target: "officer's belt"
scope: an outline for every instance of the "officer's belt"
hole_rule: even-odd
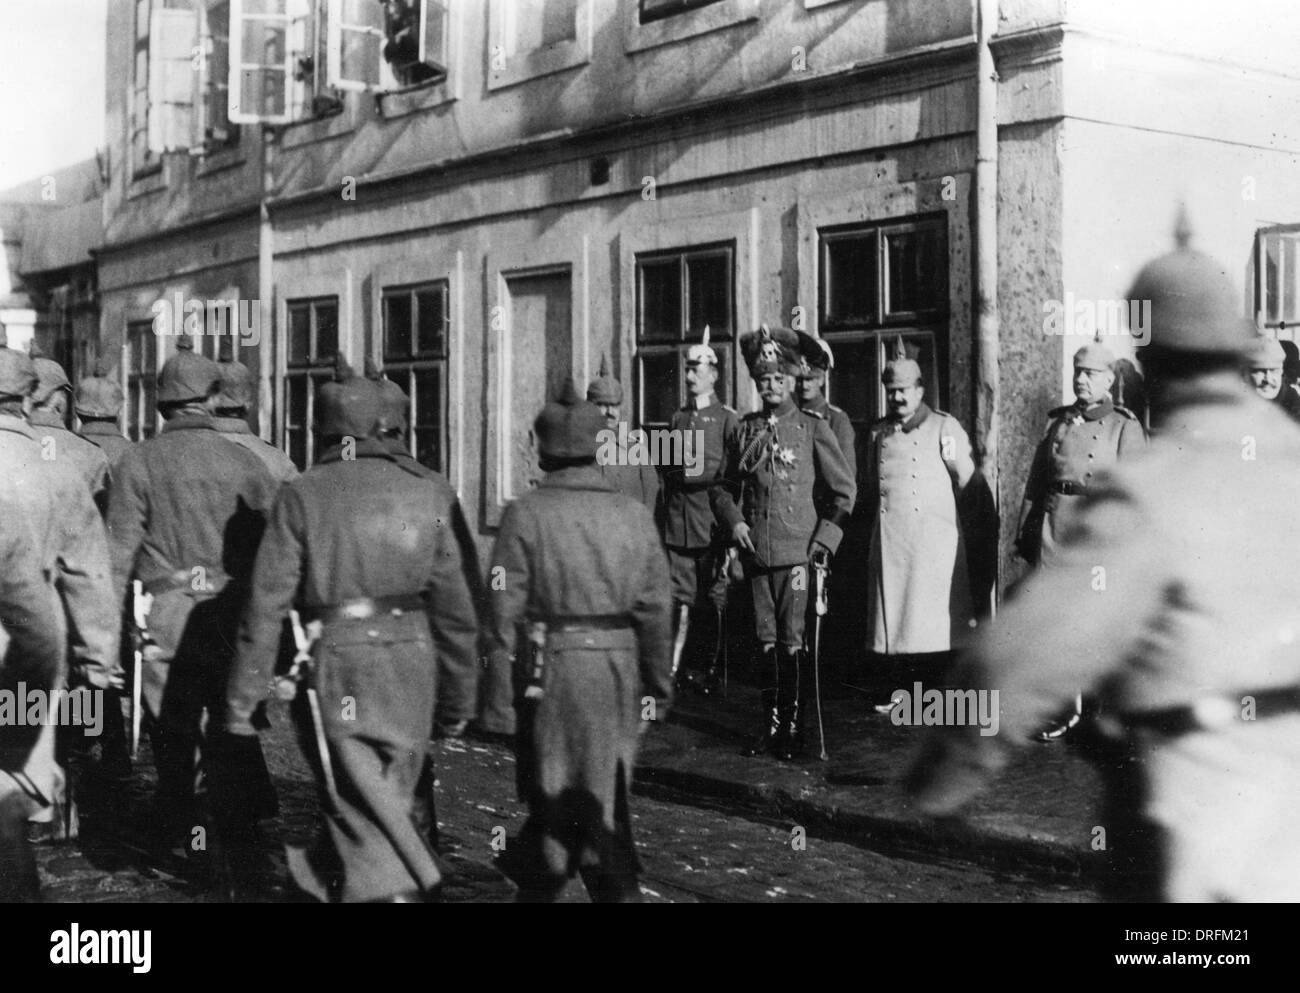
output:
[[[618,631],[632,628],[632,620],[628,614],[616,614],[614,615],[573,615],[569,616],[553,615],[545,620],[546,629],[549,635],[554,633],[565,632]]]
[[[635,651],[639,645],[635,630],[625,622],[622,627],[572,626],[556,630],[547,628],[545,643],[546,651],[586,650],[597,649]]]
[[[1087,491],[1087,485],[1076,481],[1053,481],[1049,486],[1050,492],[1065,495],[1081,495]]]
[[[427,610],[427,603],[421,594],[406,594],[385,597],[348,599],[337,604],[308,607],[304,610],[309,619],[329,623],[348,620],[364,620],[383,615],[398,617],[404,614]]]
[[[1148,730],[1170,737],[1219,729],[1241,719],[1242,700],[1248,696],[1254,700],[1254,718],[1258,720],[1300,712],[1300,687],[1292,686],[1203,699],[1191,705],[1125,713],[1121,719],[1126,728]]]
[[[193,571],[182,569],[167,575],[142,582],[144,592],[155,596],[173,592],[182,592],[194,598],[203,598],[216,596],[223,590],[229,578],[222,572],[209,571],[203,578],[205,588],[196,588],[194,582],[197,577]]]

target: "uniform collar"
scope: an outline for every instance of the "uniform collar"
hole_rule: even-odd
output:
[[[356,439],[352,449],[352,457],[346,460],[343,457],[343,446],[341,442],[326,449],[316,461],[318,465],[344,461],[351,461],[353,457],[358,458],[380,458],[392,462],[396,462],[396,457],[385,440],[374,438]]]
[[[1108,395],[1102,401],[1087,408],[1083,408],[1076,404],[1075,408],[1079,415],[1086,421],[1098,421],[1114,411],[1114,400]]]
[[[828,401],[823,394],[806,404],[802,405],[802,409],[813,411],[817,413],[825,414],[828,410],[830,406]]]
[[[539,483],[537,488],[551,488],[583,490],[613,491],[614,487],[605,479],[601,466],[593,464],[591,465],[570,466],[547,473]]]
[[[891,423],[897,426],[905,433],[909,433],[915,430],[923,424],[928,418],[932,412],[931,408],[923,401],[918,406],[916,412],[900,424],[898,421],[891,418]]]
[[[115,421],[99,420],[84,420],[81,425],[80,433],[84,436],[106,437],[111,436],[122,437]]]
[[[763,415],[765,419],[769,419],[774,416],[779,419],[783,419],[789,416],[798,409],[795,404],[792,398],[788,398],[775,408],[776,409],[763,411]]]
[[[164,423],[161,433],[166,433],[172,431],[191,430],[195,429],[206,430],[215,430],[215,424],[213,419],[209,414],[189,413],[175,415]]]
[[[35,439],[35,434],[26,420],[8,415],[0,414],[0,430],[7,431],[22,435],[28,438]]]
[[[220,433],[252,435],[251,430],[244,418],[213,416],[213,425]]]
[[[34,426],[63,428],[66,429],[66,424],[60,416],[51,411],[33,409],[29,417],[30,424]]]
[[[692,396],[688,404],[689,409],[693,411],[700,411],[716,405],[718,403],[715,392],[711,391],[703,396]]]

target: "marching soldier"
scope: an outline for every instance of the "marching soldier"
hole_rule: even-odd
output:
[[[1035,455],[1022,506],[1017,547],[1021,556],[1033,565],[1050,567],[1055,557],[1061,523],[1068,508],[1078,503],[1095,477],[1145,447],[1145,433],[1135,414],[1113,402],[1110,390],[1115,378],[1116,357],[1102,343],[1096,342],[1078,349],[1073,358],[1075,403],[1050,410],[1048,430]],[[1080,722],[1083,700],[1076,696],[1075,706],[1065,719],[1042,731],[1039,737],[1047,741],[1058,739]]]
[[[511,840],[497,864],[520,886],[519,901],[554,901],[577,871],[594,902],[639,902],[638,863],[631,831],[629,795],[639,738],[649,719],[663,719],[672,689],[667,565],[652,518],[641,504],[613,490],[595,463],[604,417],[596,406],[578,400],[571,381],[561,402],[547,404],[534,422],[541,467],[547,473],[538,487],[506,508],[493,554],[493,572],[504,577],[501,590],[493,586],[489,638],[493,654],[506,661],[515,656],[519,627],[529,625],[531,652],[517,663],[520,724],[517,752],[520,795],[529,804],[529,818],[517,839]]]
[[[228,343],[224,343],[219,363],[220,387],[213,420],[217,431],[231,441],[250,451],[260,459],[277,483],[291,482],[298,477],[298,470],[286,453],[263,440],[252,432],[247,420],[249,407],[255,390],[252,374],[245,365],[232,358]]]
[[[614,446],[603,446],[602,450],[616,448],[616,461],[600,465],[602,473],[616,491],[635,499],[653,513],[657,511],[660,489],[660,478],[654,466],[648,463],[639,465],[629,464],[628,447],[623,444],[625,436]],[[600,408],[605,417],[607,430],[618,436],[620,432],[619,410],[624,401],[624,392],[621,384],[610,374],[607,359],[602,357],[599,376],[588,385],[586,400]]]
[[[79,436],[103,450],[108,462],[110,478],[120,459],[133,447],[133,443],[123,436],[118,425],[118,420],[124,400],[122,389],[116,381],[105,375],[83,377],[78,386],[74,400],[74,410],[80,422]]]
[[[687,352],[685,378],[691,396],[689,402],[671,417],[672,438],[691,439],[692,454],[699,462],[700,474],[688,477],[683,466],[663,466],[664,540],[668,553],[673,603],[673,673],[678,679],[688,638],[701,615],[713,617],[721,634],[720,618],[726,608],[727,588],[725,538],[718,533],[717,521],[710,505],[710,491],[722,476],[726,451],[739,432],[739,418],[733,409],[721,404],[714,391],[718,373],[717,355],[709,345],[709,330],[706,326],[701,344],[690,346]],[[706,675],[698,687],[708,693],[716,681],[716,649],[708,661]],[[699,601],[707,594],[711,609],[706,613]],[[702,439],[701,451],[695,448],[696,439]],[[697,643],[704,645],[708,639],[696,638]]]
[[[166,424],[158,436],[140,443],[122,459],[110,496],[108,520],[115,583],[125,595],[134,578],[153,599],[148,625],[152,639],[144,664],[142,691],[158,774],[155,812],[151,822],[160,844],[190,843],[193,827],[201,822],[196,807],[196,752],[202,749],[209,818],[220,843],[241,850],[254,843],[256,820],[275,811],[275,798],[261,752],[220,733],[238,619],[246,598],[252,564],[277,484],[260,459],[216,431],[212,416],[221,382],[216,363],[193,352],[188,338],[179,338],[176,353],[160,370],[157,403]],[[224,786],[239,778],[239,804]]]
[[[108,485],[108,458],[102,449],[67,428],[68,404],[72,390],[71,383],[60,364],[43,356],[33,340],[30,349],[32,360],[39,379],[38,386],[33,394],[30,422],[37,430],[38,438],[50,453],[47,457],[54,459],[68,458],[85,481],[95,501],[103,505]]]
[[[328,840],[306,854],[290,849],[290,868],[299,887],[324,902],[413,902],[436,899],[442,882],[434,853],[412,816],[417,782],[425,762],[438,689],[436,653],[451,655],[462,668],[474,667],[478,625],[460,546],[452,524],[457,508],[454,491],[426,469],[394,455],[382,437],[385,401],[377,384],[361,377],[324,384],[319,392],[319,429],[327,448],[310,470],[280,491],[253,575],[254,591],[240,629],[238,658],[228,691],[228,730],[235,735],[254,736],[253,716],[273,677],[282,621],[296,606],[305,625],[320,624],[315,656],[304,681],[314,725],[306,738],[319,744],[315,763],[328,813],[325,819]]]
[[[39,378],[29,357],[0,346],[0,511],[7,526],[0,530],[0,620],[0,689],[12,694],[24,683],[28,690],[55,690],[65,679],[76,689],[105,690],[120,686],[122,675],[115,656],[119,632],[104,529],[82,478],[69,463],[45,458],[41,442],[24,417]],[[27,844],[25,821],[34,806],[52,807],[61,784],[54,756],[54,724],[38,728],[19,724],[0,727],[0,866],[0,901],[33,901],[39,898],[36,868]],[[70,654],[71,673],[65,669]]]
[[[713,490],[714,509],[741,550],[746,577],[750,583],[762,656],[764,733],[744,754],[752,755],[771,750],[784,760],[794,757],[799,726],[800,674],[811,562],[834,555],[857,492],[853,475],[828,423],[816,414],[798,409],[790,397],[798,361],[799,343],[794,331],[764,327],[741,338],[741,347],[760,396],[763,409],[746,415],[728,453],[725,480]],[[819,508],[813,500],[816,487],[823,487],[827,502]]]
[[[1300,575],[1277,568],[1277,522],[1292,516],[1300,467],[1300,432],[1273,404],[1262,403],[1243,388],[1237,364],[1252,335],[1224,266],[1186,246],[1183,234],[1179,249],[1146,265],[1125,297],[1151,301],[1151,342],[1143,350],[1154,430],[1148,449],[1095,479],[1062,526],[1056,564],[1032,574],[967,653],[968,665],[956,686],[1000,691],[1001,734],[983,737],[970,727],[935,737],[912,783],[926,811],[951,815],[1006,762],[1008,749],[1062,706],[1080,685],[1103,692],[1133,754],[1105,766],[1113,808],[1106,818],[1109,850],[1130,864],[1115,877],[1119,886],[1139,875],[1130,868],[1138,841],[1155,826],[1162,898],[1171,901],[1293,902],[1300,898],[1300,849],[1294,838],[1300,811],[1300,708],[1294,688],[1300,683]],[[1137,792],[1123,770],[1136,770],[1143,780]],[[1150,894],[1115,893],[1116,898],[1150,898]],[[1070,605],[1069,623],[1061,623],[1063,604]]]

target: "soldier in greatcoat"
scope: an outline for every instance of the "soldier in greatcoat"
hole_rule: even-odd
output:
[[[953,814],[1008,761],[1009,752],[1082,686],[1100,693],[1128,754],[1103,764],[1112,808],[1104,816],[1106,848],[1117,861],[1114,897],[1203,902],[1294,902],[1300,899],[1300,848],[1295,837],[1300,805],[1300,574],[1277,567],[1278,521],[1292,517],[1300,468],[1300,431],[1272,404],[1255,397],[1241,381],[1238,365],[1252,337],[1226,266],[1187,246],[1184,232],[1178,249],[1144,266],[1126,298],[1151,301],[1150,342],[1142,351],[1150,388],[1153,437],[1147,449],[1096,478],[1063,523],[1057,564],[1031,575],[970,648],[955,685],[999,692],[1000,732],[994,737],[963,727],[933,738],[912,783],[925,810]],[[1127,883],[1154,867],[1159,892],[1132,892]]]
[[[215,429],[212,416],[221,382],[216,363],[191,351],[189,338],[179,338],[177,351],[159,374],[158,407],[166,422],[159,435],[140,443],[121,460],[110,495],[108,521],[115,583],[124,601],[136,579],[153,601],[147,622],[152,642],[145,650],[142,691],[159,779],[151,826],[161,847],[192,846],[195,826],[206,822],[209,836],[241,864],[254,856],[256,820],[273,813],[277,804],[259,747],[223,734],[221,724],[238,620],[246,599],[253,560],[278,485],[257,456],[228,440]],[[209,800],[203,812],[195,806],[199,750]],[[237,797],[225,789],[233,776],[240,780]],[[236,863],[217,870],[242,868]]]
[[[890,695],[889,683],[937,673],[948,663],[952,649],[975,623],[963,535],[956,500],[976,472],[968,436],[956,418],[926,404],[920,365],[901,354],[887,364],[882,374],[889,414],[872,425],[863,445],[861,472],[864,486],[863,503],[873,519],[868,565],[868,652],[882,698]],[[893,701],[878,704],[877,711],[889,713]]]
[[[442,879],[433,850],[413,817],[417,782],[425,764],[438,690],[437,654],[452,656],[458,668],[474,667],[478,625],[461,546],[452,523],[458,504],[450,487],[410,460],[396,457],[383,437],[386,403],[376,382],[345,375],[342,381],[323,385],[318,399],[319,431],[327,447],[312,468],[280,491],[257,561],[249,606],[240,628],[238,660],[228,690],[227,729],[239,736],[254,736],[253,716],[274,677],[281,626],[292,607],[298,609],[304,626],[321,625],[306,683],[317,693],[320,726],[304,727],[303,740],[313,748],[318,730],[325,738],[332,778],[317,753],[312,755],[321,786],[326,834],[310,852],[290,851],[290,869],[298,886],[322,902],[414,902],[438,898]],[[309,719],[305,686],[298,694],[300,720]]]
[[[1116,356],[1102,344],[1096,341],[1079,349],[1073,356],[1075,403],[1050,410],[1047,431],[1037,450],[1026,487],[1021,511],[1017,551],[1034,566],[1051,567],[1055,559],[1061,523],[1068,515],[1067,510],[1082,498],[1095,477],[1145,447],[1145,433],[1135,414],[1112,400],[1111,387],[1115,377]],[[1070,712],[1039,734],[1044,741],[1058,739],[1078,723],[1082,710],[1082,698],[1078,696]]]
[[[5,522],[0,534],[0,690],[14,694],[23,683],[28,692],[54,690],[66,676],[74,692],[112,689],[121,685],[122,674],[117,662],[118,616],[112,590],[107,544],[103,527],[82,477],[69,462],[48,459],[25,415],[39,378],[29,357],[0,346],[0,514]],[[59,787],[57,766],[53,762],[53,724],[42,727],[8,723],[0,729],[0,901],[34,901],[39,897],[36,867],[27,844],[25,820],[34,808],[53,806]],[[44,756],[36,752],[40,741],[48,744]]]
[[[248,422],[249,407],[255,394],[255,384],[251,371],[242,363],[233,358],[227,343],[218,363],[221,387],[217,397],[213,421],[217,430],[229,440],[251,452],[261,460],[275,480],[281,484],[297,479],[298,470],[287,454],[254,434]]]
[[[667,548],[673,601],[673,672],[679,681],[686,682],[683,660],[703,649],[708,653],[704,678],[689,681],[707,693],[716,685],[717,638],[707,635],[721,633],[720,621],[727,602],[726,548],[729,542],[719,527],[710,504],[710,492],[723,474],[726,450],[739,432],[739,417],[733,409],[721,403],[714,390],[718,375],[718,357],[709,344],[709,330],[706,326],[701,343],[687,348],[685,379],[691,399],[670,420],[670,437],[681,439],[684,455],[688,437],[693,466],[677,465],[659,466],[663,481],[663,541]],[[697,646],[697,652],[687,652],[688,643]]]
[[[611,457],[597,456],[603,474],[616,491],[635,499],[654,514],[657,510],[661,487],[660,476],[648,457],[648,449],[643,448],[647,457],[643,462],[634,437],[626,444],[629,434],[626,424],[620,429],[620,409],[624,401],[624,391],[621,383],[610,374],[607,359],[602,357],[599,376],[588,384],[586,399],[600,408],[606,419],[606,430],[612,433],[612,444],[602,444],[601,452]],[[632,454],[636,455],[637,463],[633,465]]]
[[[561,402],[546,405],[534,426],[545,477],[537,488],[505,508],[493,556],[493,572],[503,579],[491,587],[490,650],[516,665],[519,726],[517,750],[520,797],[529,804],[529,818],[518,837],[510,840],[498,863],[520,886],[520,901],[557,900],[567,880],[579,872],[594,902],[639,901],[638,862],[631,831],[629,796],[639,738],[650,720],[663,720],[672,693],[668,568],[651,514],[638,502],[613,490],[595,463],[604,417],[596,406],[578,400],[571,381]]]
[[[813,563],[818,557],[829,558],[837,550],[857,492],[853,474],[828,423],[817,414],[799,409],[791,398],[800,347],[794,331],[764,327],[741,338],[742,349],[762,402],[762,409],[746,415],[728,452],[724,482],[714,488],[713,503],[719,520],[724,521],[739,549],[753,598],[763,682],[763,733],[745,754],[773,751],[781,758],[793,758],[799,729],[800,670],[803,665],[803,637]],[[820,508],[813,497],[819,486],[826,497]]]
[[[71,383],[61,365],[43,356],[33,340],[31,347],[32,359],[40,382],[33,395],[30,422],[37,432],[39,439],[46,448],[50,459],[68,459],[83,478],[97,504],[103,507],[109,479],[109,462],[104,450],[68,429],[68,409],[72,391]]]
[[[80,423],[79,436],[103,450],[108,462],[110,480],[117,463],[135,444],[123,436],[118,421],[124,400],[122,389],[115,379],[100,375],[84,377],[80,380],[74,398],[74,410]]]

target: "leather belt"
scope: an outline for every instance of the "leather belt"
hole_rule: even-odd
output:
[[[618,615],[558,616],[551,617],[545,622],[548,634],[561,632],[576,633],[591,631],[614,631],[632,628],[631,618],[625,614]]]
[[[1300,712],[1300,687],[1293,686],[1238,694],[1231,696],[1209,697],[1186,706],[1125,713],[1121,718],[1125,728],[1151,730],[1168,737],[1174,737],[1191,733],[1215,730],[1242,719],[1243,699],[1250,697],[1254,703],[1254,718],[1258,720]]]
[[[1081,495],[1087,491],[1087,485],[1076,481],[1054,481],[1049,485],[1049,490],[1053,493],[1065,495]]]
[[[383,615],[397,616],[427,610],[427,603],[420,593],[373,598],[358,598],[343,601],[337,604],[305,608],[310,618],[325,623],[347,620],[364,620]]]

